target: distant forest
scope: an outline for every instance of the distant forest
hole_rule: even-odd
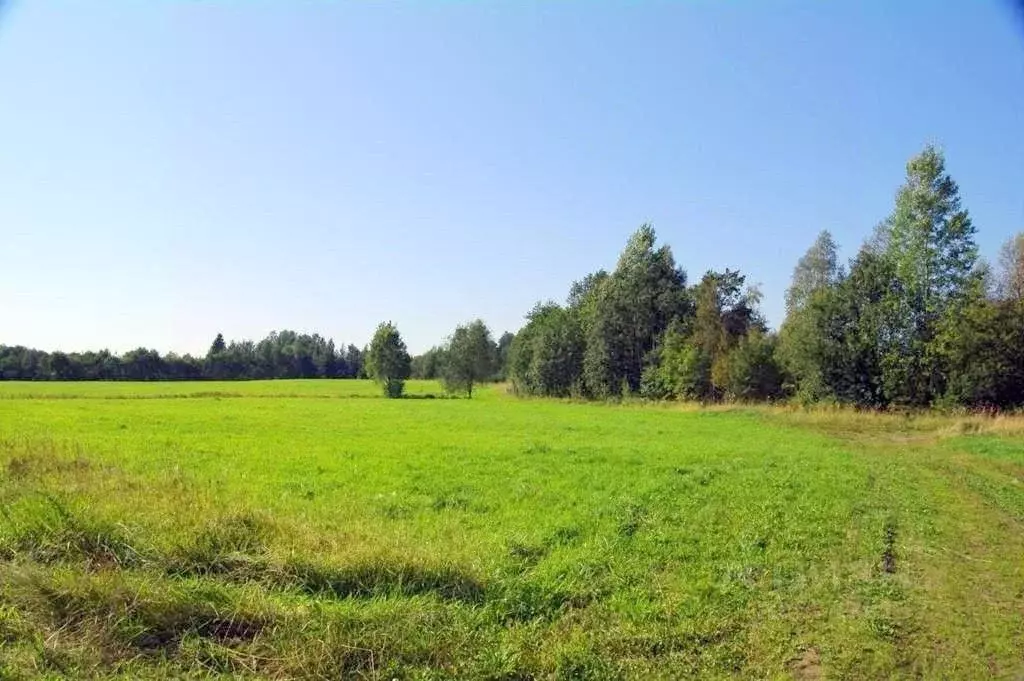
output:
[[[892,213],[880,223],[849,263],[840,264],[832,235],[824,230],[796,265],[786,297],[786,318],[777,332],[769,330],[759,310],[761,295],[738,270],[707,271],[693,284],[647,224],[632,235],[612,272],[596,271],[571,284],[565,303],[540,302],[527,314],[525,327],[495,340],[480,320],[458,327],[447,342],[410,359],[395,325],[382,324],[370,347],[340,347],[320,336],[281,330],[258,342],[224,340],[219,333],[204,358],[160,353],[142,348],[117,356],[106,351],[64,354],[0,345],[0,380],[162,380],[374,377],[386,385],[385,394],[399,395],[404,378],[440,378],[451,389],[471,394],[474,381],[507,380],[517,394],[602,399],[630,396],[707,402],[789,400],[805,403],[828,402],[874,408],[948,406],[1007,408],[1024,406],[1024,231],[1007,240],[994,265],[979,259],[974,226],[939,150],[929,146],[909,161]]]
[[[308,335],[286,330],[272,333],[259,342],[245,341],[226,342],[218,333],[205,357],[171,353],[161,356],[156,350],[139,348],[118,356],[106,350],[79,353],[47,352],[22,347],[0,346],[0,380],[220,380],[294,378],[365,378],[364,351],[353,345],[336,349],[334,342],[316,334]]]

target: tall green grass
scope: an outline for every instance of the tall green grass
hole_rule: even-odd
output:
[[[962,433],[944,420],[916,423],[855,414],[834,418],[773,410],[687,410],[510,399],[493,389],[472,400],[377,400],[372,384],[342,380],[219,384],[0,384],[0,484],[0,678],[70,677],[469,678],[894,677],[1017,678],[1024,673],[1024,445],[1012,435]],[[415,394],[435,394],[436,385],[414,384]]]

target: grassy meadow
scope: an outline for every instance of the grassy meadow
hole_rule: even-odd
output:
[[[356,381],[275,381],[223,383],[0,383],[0,679],[63,678],[667,679],[690,678],[1024,678],[1024,421],[884,416],[825,411],[592,404],[511,398],[492,386],[471,399],[380,399],[375,385]],[[441,396],[436,383],[410,382],[412,397]]]

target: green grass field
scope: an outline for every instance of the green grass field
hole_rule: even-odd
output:
[[[472,399],[379,399],[373,384],[350,381],[278,381],[243,383],[0,384],[0,679],[52,677],[472,679],[749,678],[1024,678],[1024,430],[1019,423],[755,409],[715,409],[516,400],[491,387]],[[413,396],[442,395],[436,384],[412,382]]]

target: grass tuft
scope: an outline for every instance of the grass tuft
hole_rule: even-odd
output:
[[[426,565],[388,557],[375,557],[341,567],[332,567],[301,560],[288,561],[276,574],[275,585],[282,588],[295,588],[311,594],[336,598],[361,598],[433,595],[446,600],[470,602],[481,602],[485,587],[472,575],[452,564]]]
[[[84,562],[89,569],[108,568],[128,568],[141,564],[146,558],[136,547],[128,529],[123,525],[96,518],[51,494],[41,494],[23,499],[15,509],[4,507],[0,515],[5,522],[0,537],[0,554],[11,560],[25,558],[45,564],[70,561]]]

